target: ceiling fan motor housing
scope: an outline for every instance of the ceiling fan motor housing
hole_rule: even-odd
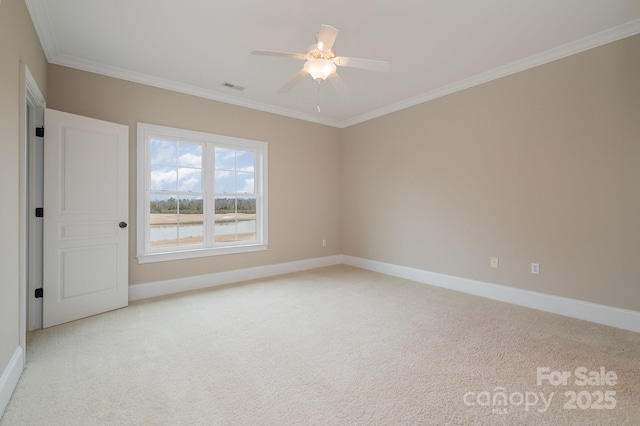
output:
[[[308,58],[331,60],[335,58],[336,56],[334,52],[332,51],[324,51],[319,49],[317,44],[310,45],[307,51]]]

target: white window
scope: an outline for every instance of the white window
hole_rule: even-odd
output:
[[[267,144],[263,142],[147,124],[138,123],[137,152],[138,179],[137,212],[137,258],[140,263],[266,250],[267,244]]]

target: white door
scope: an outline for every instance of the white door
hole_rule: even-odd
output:
[[[128,157],[128,126],[121,125],[46,109],[45,115],[44,171],[43,290],[43,328],[127,306],[128,302]]]

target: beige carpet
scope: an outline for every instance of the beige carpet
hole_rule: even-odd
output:
[[[640,334],[633,333],[440,289],[345,266],[338,266],[136,303],[127,308],[29,334],[27,366],[0,425],[336,425],[451,424],[640,425]],[[537,385],[537,367],[548,367],[552,382],[564,371],[571,372],[566,385],[552,386],[547,378]],[[605,384],[585,383],[575,373],[581,366],[599,376],[601,367],[605,368]]]

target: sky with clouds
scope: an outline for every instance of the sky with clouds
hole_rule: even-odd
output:
[[[203,192],[203,145],[191,143],[156,140],[151,140],[151,165],[150,188],[153,191],[190,192]],[[214,192],[219,193],[255,193],[255,153],[251,151],[221,148],[215,148],[215,163]]]

